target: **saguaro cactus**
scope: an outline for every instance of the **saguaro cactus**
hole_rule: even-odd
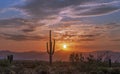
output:
[[[48,41],[46,45],[47,47],[47,52],[49,55],[49,63],[52,64],[52,58],[55,51],[55,41],[54,39],[52,43],[52,39],[51,30],[49,32],[49,44]]]

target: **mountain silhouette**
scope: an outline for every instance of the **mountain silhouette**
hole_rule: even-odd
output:
[[[38,52],[34,51],[26,52],[19,52],[5,51],[0,51],[0,59],[5,59],[8,57],[6,56],[12,54],[14,56],[14,60],[35,60],[48,61],[48,57],[49,58],[47,53],[45,52]],[[106,51],[94,51],[92,52],[78,52],[76,53],[81,53],[85,56],[88,56],[90,54],[94,55],[96,58],[96,56],[101,54],[101,55],[105,54],[105,56],[103,58],[107,55],[111,55],[110,56],[112,60],[112,61],[116,61],[116,60],[120,62],[120,52]],[[56,51],[53,57],[54,59],[54,61],[68,61],[69,59],[69,55],[73,52],[69,51],[64,51],[60,50],[62,51]]]

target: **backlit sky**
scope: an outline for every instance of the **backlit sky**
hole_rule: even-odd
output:
[[[56,40],[57,44],[56,45],[56,50],[58,50],[62,49],[62,44],[67,44],[68,46],[67,50],[76,51],[90,51],[103,50],[107,50],[120,51],[120,0],[0,0],[0,50],[21,51],[45,51],[46,49],[46,43],[48,40],[48,34],[49,30],[52,30],[53,36]]]

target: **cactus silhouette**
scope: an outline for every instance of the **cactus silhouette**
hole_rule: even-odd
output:
[[[52,38],[51,29],[49,32],[49,43],[48,41],[46,45],[47,47],[47,52],[49,55],[49,63],[52,64],[52,58],[55,51],[55,41],[54,39],[52,43]]]
[[[7,59],[11,65],[12,61],[13,63],[13,55],[9,55],[8,54]]]
[[[110,67],[112,66],[111,59],[108,60],[109,64],[109,68]]]

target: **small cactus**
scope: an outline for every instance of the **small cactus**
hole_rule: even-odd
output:
[[[107,60],[109,61],[109,67],[111,67],[112,66],[111,59]]]
[[[46,45],[47,49],[47,53],[49,54],[49,63],[52,64],[52,57],[55,51],[55,41],[54,39],[52,43],[51,29],[50,31],[49,34],[49,44],[48,41]]]
[[[13,55],[9,55],[8,54],[7,59],[11,65],[12,61],[13,63]]]

